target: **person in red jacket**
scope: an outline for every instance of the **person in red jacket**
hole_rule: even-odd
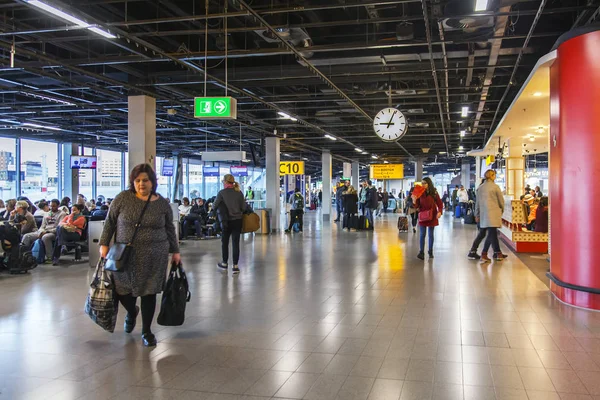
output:
[[[417,257],[422,260],[424,259],[425,238],[429,230],[429,259],[433,258],[434,230],[435,226],[439,225],[438,221],[442,214],[443,208],[443,204],[439,195],[433,184],[432,180],[428,177],[423,179],[421,184],[425,192],[414,202],[419,210],[419,214],[418,214],[420,233],[420,251]]]

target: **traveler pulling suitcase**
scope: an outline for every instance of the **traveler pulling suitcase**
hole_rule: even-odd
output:
[[[409,224],[408,217],[405,215],[401,215],[398,219],[398,230],[401,232],[408,232],[409,228]]]

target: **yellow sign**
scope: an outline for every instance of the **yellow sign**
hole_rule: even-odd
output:
[[[305,175],[305,165],[304,161],[293,161],[285,162],[281,161],[280,164],[280,176],[287,175]]]
[[[404,179],[404,169],[403,164],[374,164],[370,166],[370,178],[379,180],[380,179]]]
[[[488,166],[495,162],[495,157],[494,155],[490,155],[486,157],[486,166]]]

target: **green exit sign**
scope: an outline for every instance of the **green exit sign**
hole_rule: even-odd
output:
[[[196,97],[194,103],[194,117],[202,119],[237,119],[237,100],[231,97]]]

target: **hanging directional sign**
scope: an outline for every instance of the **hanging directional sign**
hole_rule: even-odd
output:
[[[237,119],[237,102],[235,98],[229,97],[196,97],[194,103],[194,117],[201,119]]]
[[[287,175],[304,175],[305,171],[305,165],[304,161],[280,161],[280,176]]]

